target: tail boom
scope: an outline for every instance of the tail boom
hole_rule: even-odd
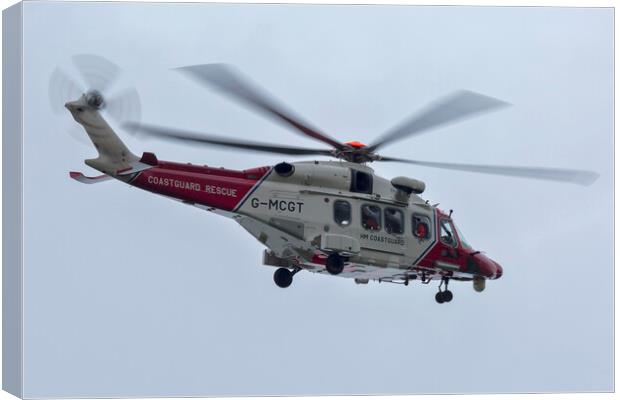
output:
[[[248,197],[270,173],[271,167],[262,167],[241,171],[179,163],[160,161],[157,166],[142,171],[133,179],[129,183],[134,186],[148,191],[177,199],[190,204],[197,204],[226,211],[236,211],[245,201]]]

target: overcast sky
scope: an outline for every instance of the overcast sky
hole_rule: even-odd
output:
[[[25,132],[25,397],[219,395],[609,391],[613,389],[612,305],[613,13],[611,9],[359,6],[155,4],[29,2],[24,4]],[[48,101],[48,80],[56,65],[72,73],[71,55],[82,53],[100,54],[125,68],[118,90],[135,84],[142,98],[143,121],[241,138],[316,147],[313,143],[195,84],[170,68],[200,63],[225,62],[235,65],[300,114],[338,139],[368,142],[427,103],[458,89],[469,89],[511,102],[510,108],[386,147],[384,155],[424,160],[589,169],[602,175],[591,187],[481,175],[390,164],[375,165],[377,173],[388,178],[403,174],[427,182],[424,198],[454,211],[453,217],[471,244],[502,264],[505,276],[477,294],[468,283],[452,282],[453,302],[442,305],[435,304],[436,285],[355,284],[350,280],[301,272],[286,291],[274,286],[271,268],[261,265],[263,246],[234,222],[115,182],[87,186],[68,179],[70,169],[95,174],[82,161],[97,154],[65,133],[73,123],[69,114],[54,115]],[[138,140],[118,130],[133,152],[154,151],[159,158],[241,169],[281,162],[283,157]]]

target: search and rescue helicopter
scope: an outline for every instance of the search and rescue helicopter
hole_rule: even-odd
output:
[[[58,81],[82,95],[64,106],[84,129],[98,152],[98,158],[84,160],[87,165],[104,174],[88,178],[80,172],[70,172],[71,178],[83,183],[97,183],[113,179],[234,220],[265,246],[263,264],[276,267],[273,278],[277,286],[285,288],[291,285],[294,276],[302,270],[354,279],[355,283],[366,284],[370,281],[400,283],[440,281],[435,298],[438,303],[450,302],[454,296],[448,288],[449,281],[472,281],[474,290],[484,291],[486,281],[500,278],[504,271],[499,264],[469,244],[451,217],[452,212],[446,213],[422,198],[426,183],[409,177],[382,178],[368,164],[375,162],[400,162],[429,167],[567,182],[589,186],[599,175],[590,171],[544,168],[477,165],[410,160],[380,155],[376,150],[403,139],[420,134],[442,125],[506,106],[505,102],[469,91],[460,91],[443,98],[390,130],[369,145],[357,141],[341,142],[308,124],[227,65],[210,64],[185,67],[178,69],[196,82],[208,85],[289,127],[298,133],[325,144],[327,148],[307,148],[229,139],[224,137],[126,121],[121,125],[127,130],[149,136],[197,145],[211,145],[295,156],[328,156],[338,160],[287,162],[243,170],[236,170],[160,160],[154,153],[144,152],[140,157],[130,151],[100,113],[108,106],[111,116],[117,116],[112,103],[136,104],[137,94],[132,90],[116,99],[106,100],[104,94],[113,79],[95,79],[84,65],[106,65],[104,69],[117,71],[111,62],[96,56],[76,56],[74,60],[89,87],[81,91],[67,75],[58,70],[53,74],[51,93],[57,93]]]

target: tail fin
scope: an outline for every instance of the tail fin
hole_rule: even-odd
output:
[[[70,111],[73,117],[79,124],[83,126],[93,144],[99,153],[97,158],[84,160],[86,164],[108,175],[115,176],[121,171],[132,168],[133,163],[137,162],[140,158],[131,152],[100,114],[99,110],[88,103],[84,95],[79,100],[65,104],[66,108]]]

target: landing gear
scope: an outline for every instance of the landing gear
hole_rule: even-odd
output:
[[[273,279],[276,285],[281,288],[285,288],[289,287],[292,283],[294,275],[302,269],[300,268],[296,268],[292,271],[286,268],[278,268],[274,273]]]
[[[343,257],[336,253],[332,253],[327,257],[326,264],[326,268],[329,273],[333,275],[338,275],[343,271],[344,267],[344,261]]]
[[[440,304],[444,303],[443,292],[438,292],[437,294],[436,292],[435,298],[436,302]]]
[[[449,302],[453,299],[453,294],[452,292],[448,290],[448,286],[449,278],[445,277],[441,280],[439,287],[439,290],[435,297],[436,302],[440,304]],[[446,289],[442,291],[442,285],[444,285]]]
[[[275,283],[278,287],[283,288],[289,287],[292,283],[293,277],[293,272],[285,268],[278,268],[274,273],[273,279]]]

